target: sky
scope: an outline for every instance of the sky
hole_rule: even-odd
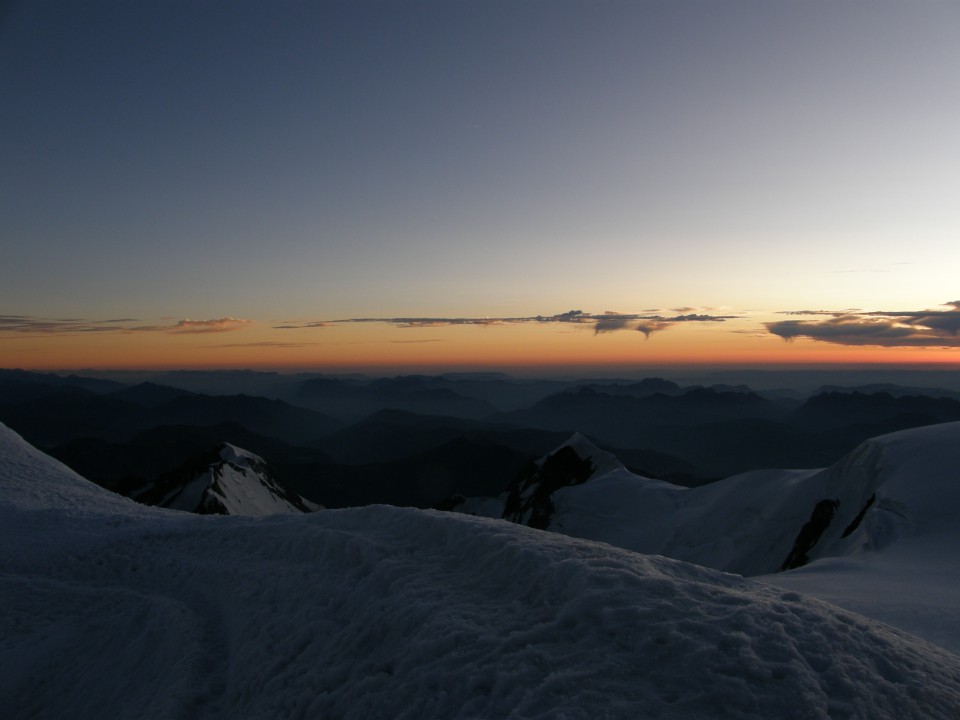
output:
[[[960,363],[960,92],[960,4],[946,0],[797,0],[636,2],[547,0],[411,2],[15,1],[0,4],[0,367],[89,368],[459,369],[554,367],[638,367],[675,364]]]

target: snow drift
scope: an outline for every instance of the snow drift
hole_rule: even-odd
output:
[[[960,659],[916,638],[830,605],[711,570],[483,518],[383,506],[261,518],[197,516],[141,506],[95,487],[0,426],[0,650],[0,704],[10,717],[133,718],[765,718],[954,718],[960,715]]]

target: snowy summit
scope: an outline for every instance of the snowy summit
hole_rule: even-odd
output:
[[[227,443],[223,443],[211,453],[195,458],[177,471],[130,493],[131,497],[142,503],[202,514],[240,515],[257,516],[284,513],[312,512],[320,507],[285,488],[271,474],[265,461],[257,455]]]

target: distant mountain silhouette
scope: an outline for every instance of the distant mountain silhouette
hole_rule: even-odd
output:
[[[785,411],[776,404],[753,393],[719,392],[705,388],[691,389],[680,395],[666,395],[659,393],[640,398],[600,392],[590,387],[583,387],[574,392],[564,392],[546,398],[529,409],[500,415],[498,419],[516,424],[553,430],[578,431],[619,447],[654,447],[645,442],[644,437],[649,428],[663,426],[687,426],[713,422],[751,418],[774,419],[785,416]]]
[[[531,461],[532,456],[478,437],[457,436],[435,448],[389,462],[360,465],[338,465],[319,468],[309,477],[271,463],[279,477],[283,478],[286,485],[309,500],[333,508],[381,503],[428,508],[433,507],[451,495],[496,495],[504,491],[520,470]]]
[[[121,383],[72,375],[66,376],[13,369],[0,369],[0,405],[22,402],[72,392],[77,393],[104,394],[126,387]]]
[[[127,401],[148,408],[153,408],[164,404],[178,398],[197,395],[184,389],[170,387],[150,382],[144,382],[133,386],[126,387],[111,393],[111,397]]]
[[[591,381],[519,380],[497,376],[400,376],[392,378],[280,376],[268,373],[172,374],[168,377],[228,385],[245,380],[297,389],[297,404],[251,395],[202,395],[177,386],[148,382],[130,386],[23,371],[0,371],[0,419],[35,445],[43,447],[83,474],[109,487],[148,480],[225,441],[263,457],[282,481],[295,484],[300,495],[329,506],[385,502],[431,506],[450,494],[490,495],[468,489],[475,486],[503,487],[515,478],[520,463],[543,456],[577,431],[618,456],[637,474],[692,486],[740,472],[769,467],[822,467],[834,462],[867,438],[906,428],[960,419],[960,400],[911,394],[832,391],[811,397],[798,407],[794,396],[772,400],[743,386],[683,387],[666,379],[650,378],[637,382],[610,380]],[[537,398],[525,407],[508,412],[492,412],[494,398],[500,406],[518,403],[520,398]],[[352,416],[351,425],[311,408],[332,407]]]
[[[282,401],[246,395],[220,396],[188,395],[178,397],[152,409],[151,420],[153,425],[170,424],[211,425],[229,421],[240,424],[257,433],[280,439],[293,444],[308,443],[341,427],[342,423],[324,414],[304,408],[294,406]]]
[[[647,378],[638,382],[625,384],[615,383],[590,383],[582,385],[583,388],[588,388],[594,391],[616,396],[623,395],[639,398],[647,397],[658,394],[672,396],[683,394],[685,390],[677,383],[659,378]]]
[[[309,443],[341,427],[342,423],[321,413],[277,400],[243,395],[231,396],[209,396],[148,384],[116,389],[107,394],[96,394],[71,384],[51,385],[30,379],[0,385],[0,420],[38,446],[49,448],[82,436],[120,442],[152,427],[163,425],[214,425],[225,422],[235,422],[257,433],[293,443]]]
[[[337,431],[321,439],[315,445],[338,461],[347,464],[363,464],[388,461],[422,452],[442,444],[468,431],[487,426],[480,422],[447,416],[425,415],[402,410],[386,409],[376,412],[359,422]]]
[[[292,400],[340,418],[359,419],[384,409],[394,409],[431,415],[439,415],[459,418],[478,419],[494,414],[497,409],[486,401],[458,394],[449,387],[435,387],[426,379],[416,376],[402,376],[397,378],[383,379],[367,383],[361,381],[324,378],[303,381]]]
[[[14,400],[12,393],[17,385],[32,385],[37,386],[44,385],[57,389],[73,388],[99,394],[111,392],[121,389],[125,384],[110,380],[102,380],[98,378],[85,377],[81,375],[57,375],[53,373],[42,373],[29,370],[16,370],[0,369],[0,396],[9,400]]]
[[[820,393],[812,397],[792,414],[792,421],[799,426],[812,429],[831,430],[856,425],[871,427],[869,438],[877,428],[885,432],[960,419],[960,401],[951,398],[915,396],[894,396],[888,393],[834,392]]]
[[[0,420],[35,445],[48,448],[72,438],[83,437],[118,438],[149,426],[146,409],[132,403],[106,395],[95,394],[76,387],[50,387],[40,388],[33,386],[30,391],[31,397],[25,400],[22,394],[14,392],[15,401],[0,404]]]
[[[936,387],[923,387],[899,385],[891,383],[874,383],[870,384],[852,386],[824,385],[812,394],[817,395],[832,392],[849,393],[858,392],[863,394],[884,393],[897,397],[907,396],[938,397],[949,398],[960,401],[960,392]]]

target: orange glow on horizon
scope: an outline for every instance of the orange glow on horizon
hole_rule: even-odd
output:
[[[490,326],[453,326],[422,328],[401,328],[380,324],[351,324],[312,329],[286,330],[259,327],[223,333],[183,336],[156,333],[106,333],[6,338],[0,348],[0,367],[41,370],[90,369],[144,370],[195,369],[253,369],[287,371],[428,371],[517,369],[528,373],[540,368],[554,371],[564,368],[620,368],[719,366],[897,365],[928,365],[942,368],[960,364],[960,348],[936,348],[845,346],[800,338],[788,342],[767,333],[727,328],[733,323],[692,323],[653,333],[648,339],[633,329],[596,334],[591,326],[552,324],[506,324]]]

